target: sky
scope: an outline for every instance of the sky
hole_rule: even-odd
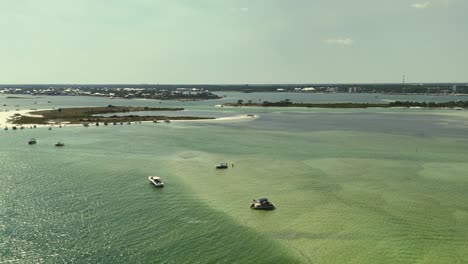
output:
[[[240,84],[305,83],[400,83],[404,74],[407,82],[468,82],[468,0],[240,0],[0,0],[0,84],[130,84]]]

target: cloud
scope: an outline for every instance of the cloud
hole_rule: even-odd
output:
[[[430,7],[431,3],[429,2],[426,2],[422,3],[415,3],[410,6],[417,9],[425,9],[429,7]]]
[[[350,46],[354,44],[354,40],[348,37],[344,38],[342,37],[338,37],[340,38],[332,38],[328,39],[325,41],[327,44],[334,45],[346,46]]]

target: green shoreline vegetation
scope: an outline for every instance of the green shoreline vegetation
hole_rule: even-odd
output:
[[[29,114],[38,116],[32,116],[16,115],[10,119],[10,122],[14,124],[40,124],[63,123],[77,124],[94,123],[132,122],[147,121],[182,120],[215,119],[211,117],[176,116],[169,117],[165,116],[150,116],[128,115],[122,116],[114,115],[107,117],[101,115],[116,113],[126,113],[146,111],[181,111],[185,108],[161,108],[139,107],[115,106],[109,105],[106,107],[93,107],[71,108],[60,108],[52,110],[45,110],[29,112]]]
[[[254,103],[250,100],[246,103],[242,100],[238,100],[237,103],[227,103],[222,106],[230,106],[239,107],[243,106],[262,107],[296,107],[319,108],[380,108],[403,107],[411,107],[434,108],[468,108],[468,101],[461,101],[439,102],[441,103],[433,102],[422,102],[402,101],[398,101],[387,103],[353,103],[349,102],[345,103],[294,103],[288,99],[277,102],[273,102],[265,101],[262,103]]]
[[[4,98],[9,99],[24,99],[29,100],[33,99],[44,98],[39,96],[34,97],[30,97],[18,96],[8,96]]]

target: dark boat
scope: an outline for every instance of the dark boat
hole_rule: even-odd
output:
[[[227,165],[229,164],[225,162],[221,162],[220,164],[216,166],[216,169],[226,169],[230,166]]]
[[[64,143],[62,142],[58,142],[54,145],[57,147],[61,147],[64,146]]]
[[[275,208],[274,204],[270,202],[267,198],[261,198],[257,201],[258,200],[253,200],[253,202],[250,207],[251,208],[257,210],[274,210]]]
[[[37,143],[37,142],[35,138],[31,138],[28,142],[29,145],[32,145]]]

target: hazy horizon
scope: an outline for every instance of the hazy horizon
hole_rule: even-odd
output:
[[[91,86],[95,85],[98,86],[109,85],[118,86],[123,85],[146,86],[186,86],[190,85],[197,86],[204,86],[202,85],[211,86],[273,86],[299,86],[310,85],[317,86],[321,85],[328,86],[336,85],[340,86],[345,85],[365,85],[363,86],[372,85],[397,85],[402,84],[401,82],[387,83],[366,83],[362,82],[360,83],[15,83],[0,83],[0,86],[43,86],[48,85],[55,86],[68,85],[77,86],[81,85],[86,86]],[[403,85],[464,85],[468,86],[468,81],[466,82],[417,82],[411,83],[407,82]]]
[[[0,82],[6,85],[27,84],[209,84],[217,85],[244,84],[371,84],[400,83],[405,73],[407,83],[461,83],[467,81],[465,71],[468,65],[468,35],[464,27],[468,22],[465,12],[468,8],[468,2],[460,0],[399,0],[388,2],[361,0],[346,2],[335,0],[328,1],[238,0],[219,1],[201,0],[195,3],[181,0],[168,1],[154,0],[118,0],[106,3],[89,0],[5,0],[0,3],[0,29],[2,33],[0,74]]]

